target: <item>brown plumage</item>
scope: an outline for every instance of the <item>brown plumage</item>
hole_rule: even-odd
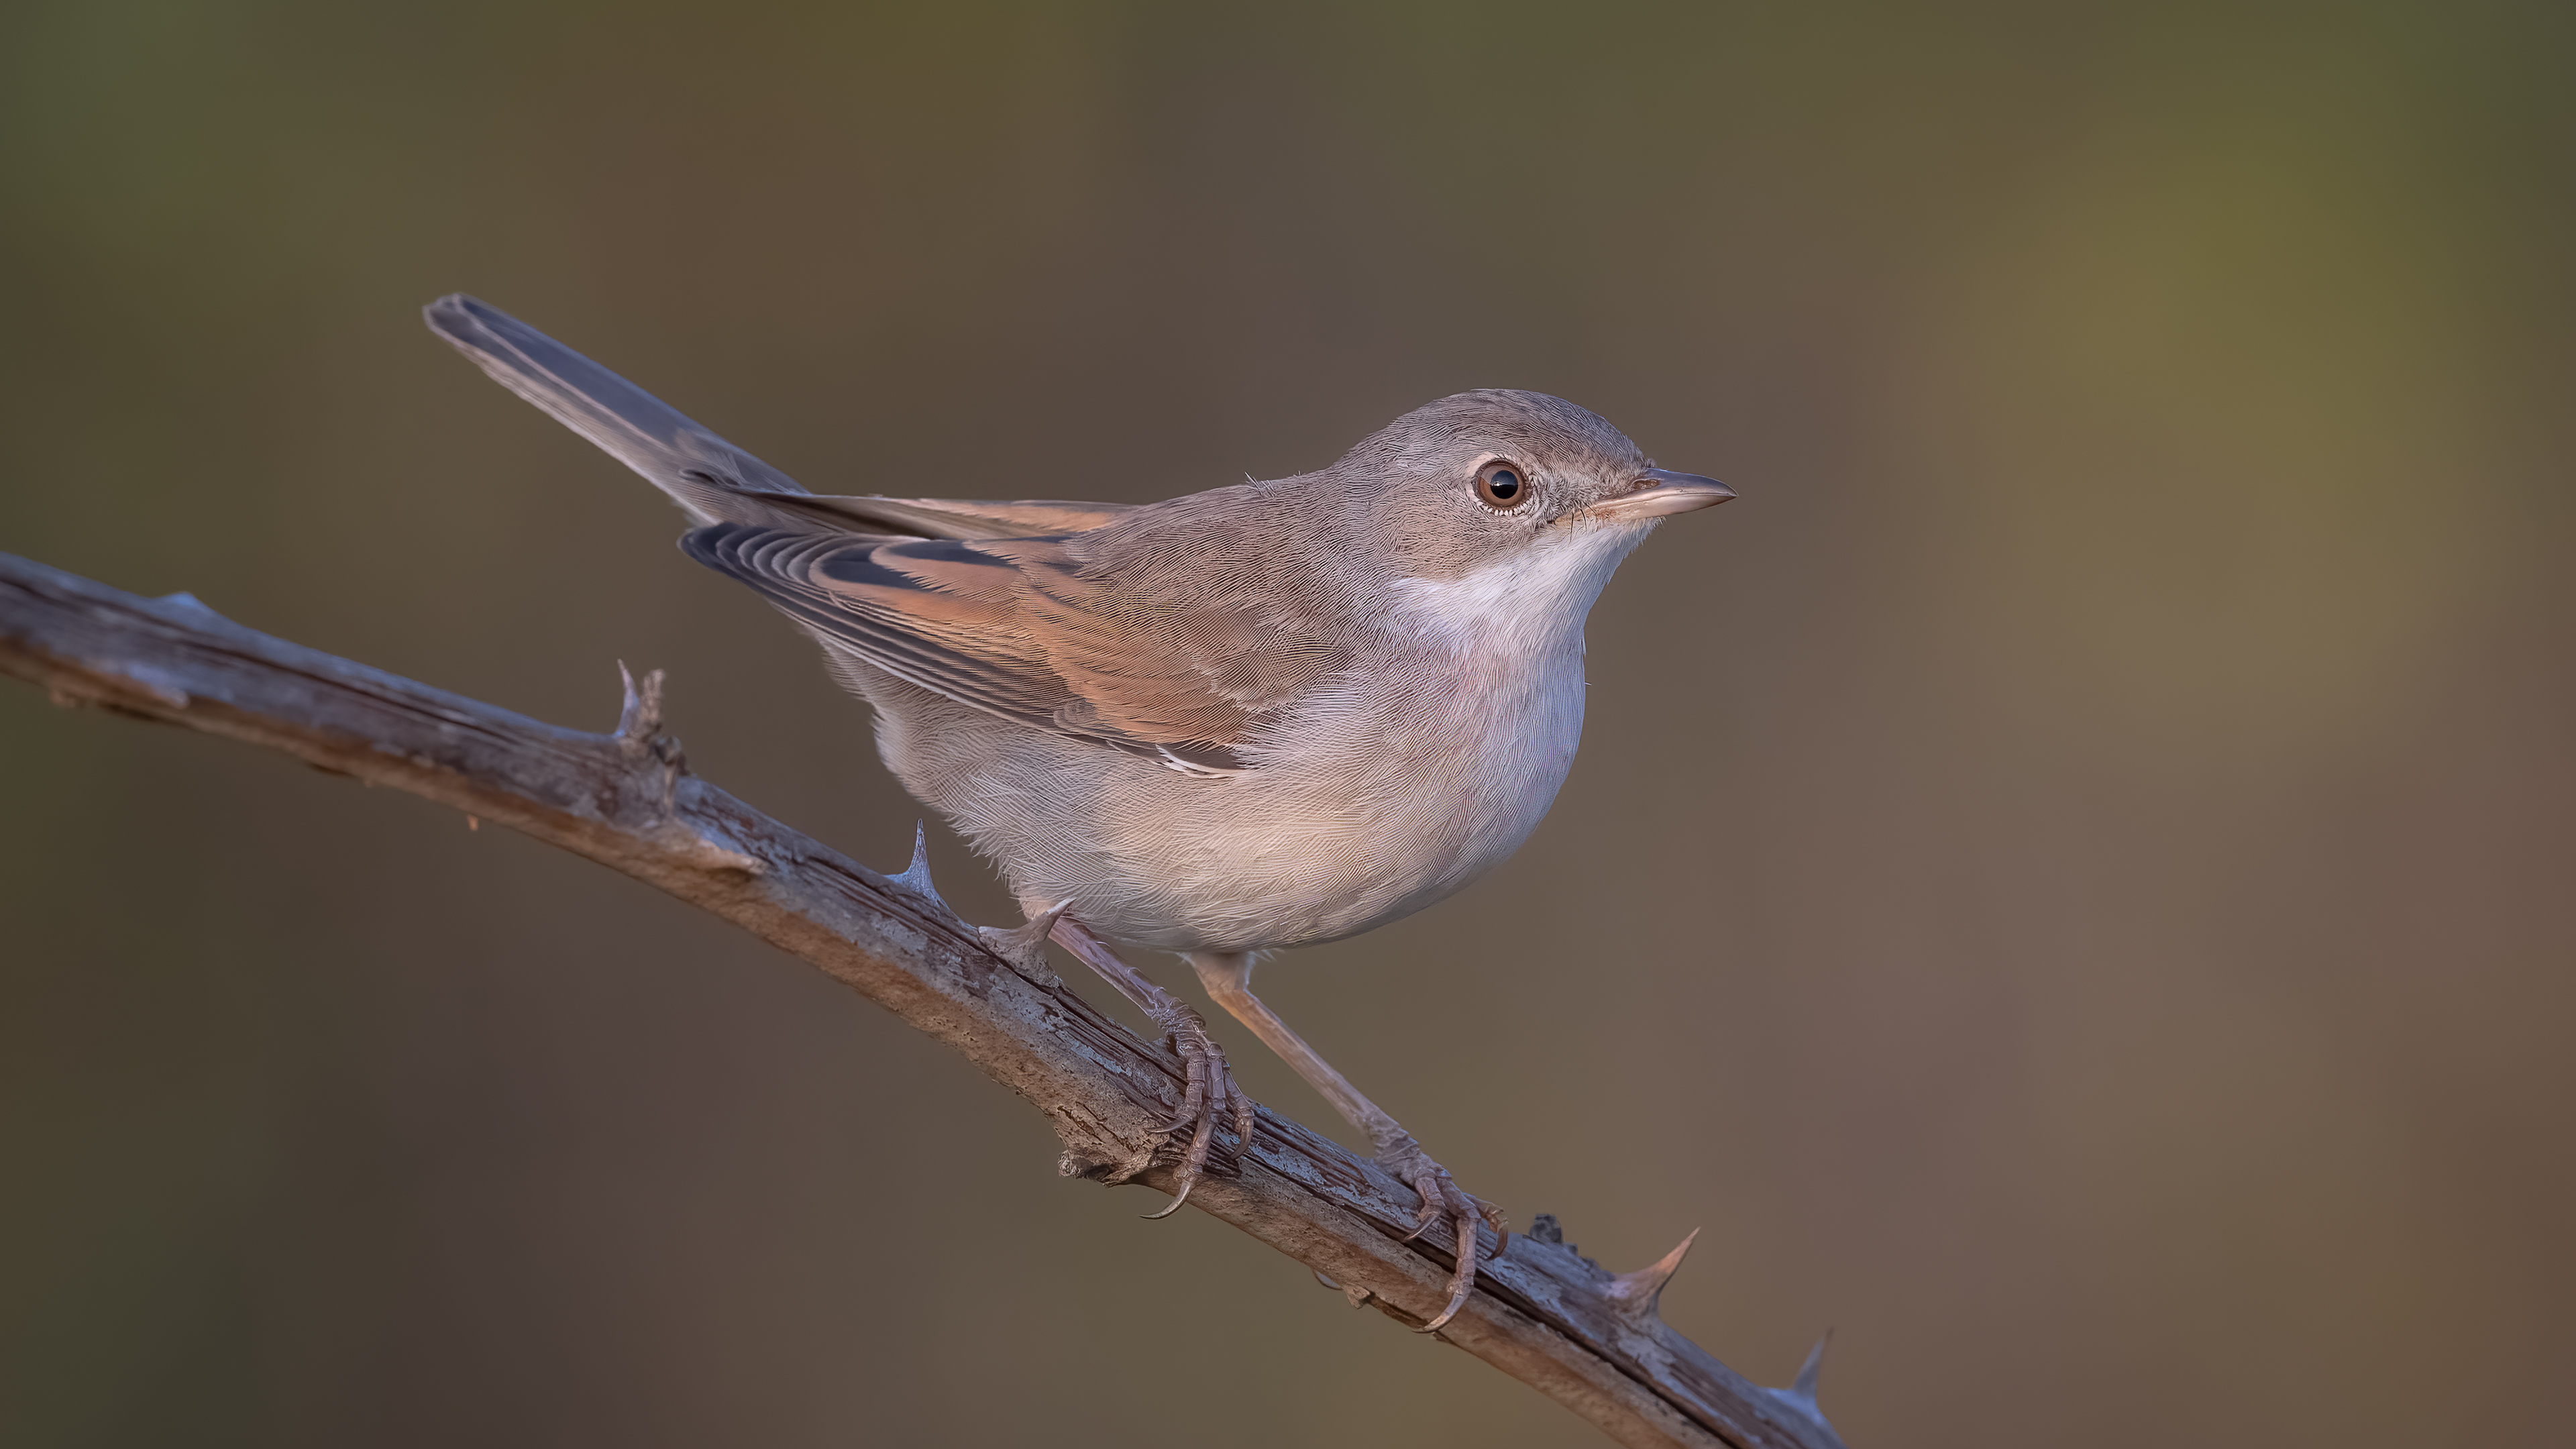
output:
[[[1200,769],[1242,770],[1256,734],[1320,678],[1347,663],[1353,651],[1348,610],[1283,590],[1258,551],[1242,550],[1227,568],[1186,570],[1186,564],[1143,559],[1119,520],[1095,530],[1045,537],[986,540],[843,537],[730,524],[701,529],[683,542],[692,557],[744,581],[827,641],[897,678],[1004,719]]]

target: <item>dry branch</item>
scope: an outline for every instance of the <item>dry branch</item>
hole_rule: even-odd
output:
[[[618,732],[600,736],[546,724],[239,627],[182,594],[152,601],[0,553],[0,670],[48,688],[58,703],[88,705],[275,748],[324,769],[391,785],[507,825],[661,888],[807,961],[951,1047],[1044,1112],[1063,1142],[1062,1173],[1099,1179],[1125,1176],[1169,1192],[1169,1164],[1151,1159],[1151,1128],[1171,1115],[1182,1085],[1179,1060],[1102,1015],[1029,954],[997,951],[931,891],[925,869],[883,877],[690,776],[676,743],[660,733],[658,676],[629,689]],[[1814,1357],[1791,1390],[1754,1386],[1655,1317],[1655,1298],[1682,1255],[1617,1278],[1542,1237],[1516,1233],[1441,1337],[1559,1401],[1625,1445],[1840,1449],[1814,1404]],[[1203,1180],[1190,1200],[1409,1326],[1440,1310],[1454,1243],[1443,1226],[1410,1243],[1414,1196],[1365,1159],[1265,1108],[1238,1175]]]

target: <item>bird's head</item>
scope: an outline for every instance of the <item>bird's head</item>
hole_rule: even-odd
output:
[[[1552,396],[1524,391],[1480,390],[1446,397],[1410,412],[1366,439],[1328,471],[1345,492],[1357,531],[1352,543],[1384,559],[1392,579],[1475,608],[1488,598],[1580,619],[1618,561],[1665,517],[1714,505],[1735,495],[1714,479],[1656,468],[1631,440],[1594,413]]]

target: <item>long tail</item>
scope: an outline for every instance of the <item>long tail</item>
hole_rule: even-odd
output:
[[[794,480],[708,430],[616,374],[501,311],[463,294],[449,294],[423,308],[427,325],[505,387],[619,459],[671,497],[697,526],[723,522],[812,528],[812,521],[755,495],[807,495]]]

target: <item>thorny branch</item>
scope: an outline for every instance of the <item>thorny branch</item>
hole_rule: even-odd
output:
[[[0,670],[47,688],[58,703],[96,707],[279,749],[321,768],[393,786],[510,826],[658,887],[807,961],[956,1050],[1042,1111],[1061,1137],[1063,1175],[1170,1187],[1172,1152],[1154,1153],[1155,1131],[1182,1097],[1182,1064],[1095,1010],[1042,963],[1033,932],[983,933],[959,920],[932,889],[922,859],[897,878],[873,872],[690,775],[677,743],[661,732],[660,675],[629,682],[617,732],[600,736],[546,724],[242,628],[183,594],[152,601],[0,553]],[[1814,1400],[1816,1354],[1790,1389],[1755,1387],[1657,1318],[1656,1300],[1690,1243],[1651,1267],[1616,1277],[1579,1257],[1542,1221],[1481,1272],[1469,1306],[1438,1335],[1557,1400],[1626,1446],[1841,1449]],[[1414,1196],[1369,1161],[1263,1107],[1237,1176],[1205,1179],[1189,1201],[1299,1261],[1352,1299],[1415,1327],[1440,1310],[1455,1243],[1444,1226],[1413,1240]]]

